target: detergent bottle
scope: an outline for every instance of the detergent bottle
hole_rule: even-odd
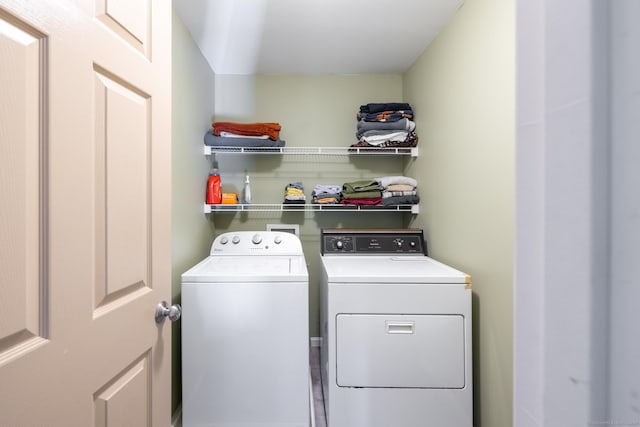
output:
[[[208,179],[207,185],[206,196],[206,204],[220,204],[222,201],[222,195],[221,178],[219,174],[218,170],[215,166],[210,172]]]

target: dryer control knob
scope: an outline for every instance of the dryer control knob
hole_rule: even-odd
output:
[[[234,244],[238,244],[240,241],[240,237],[238,235],[234,235],[232,239],[232,241]]]
[[[222,245],[226,245],[228,242],[228,238],[225,236],[223,236],[220,241],[220,242]]]
[[[279,244],[283,241],[282,240],[281,236],[275,236],[274,238],[274,242],[275,244]]]
[[[262,238],[261,235],[257,234],[255,234],[252,238],[252,243],[256,244],[256,245],[261,243],[262,242]]]

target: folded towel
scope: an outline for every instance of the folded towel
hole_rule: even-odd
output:
[[[312,195],[329,194],[338,194],[342,191],[342,187],[338,185],[328,184],[317,184],[312,191]]]
[[[313,203],[316,204],[336,204],[338,203],[340,199],[339,198],[335,196],[327,197],[318,197],[314,196],[313,199]]]
[[[385,190],[390,192],[399,191],[411,191],[415,190],[416,187],[406,184],[393,184],[386,187],[385,186]]]
[[[213,122],[212,125],[214,135],[220,136],[221,132],[230,132],[238,135],[251,136],[255,136],[268,135],[270,139],[275,140],[279,137],[279,133],[281,129],[281,124],[271,122],[255,123],[220,122]]]
[[[409,136],[409,131],[403,131],[387,132],[379,133],[377,130],[376,134],[366,135],[361,136],[359,140],[364,141],[372,145],[379,145],[385,142],[402,142],[406,141]]]
[[[363,120],[357,121],[356,134],[358,140],[365,132],[378,130],[387,131],[396,131],[400,130],[409,131],[414,131],[416,127],[415,122],[406,118],[404,118],[394,122],[366,122]]]
[[[304,190],[304,186],[303,183],[298,181],[299,182],[294,182],[287,184],[287,188],[296,188],[300,190]]]
[[[375,178],[374,180],[382,186],[386,188],[390,185],[397,184],[403,184],[410,185],[417,188],[417,181],[412,178],[404,176],[386,176],[384,177]]]
[[[286,195],[291,196],[299,196],[304,195],[304,192],[302,190],[295,188],[291,187],[287,187],[285,193]]]
[[[302,182],[296,182],[290,183],[285,187],[284,197],[285,203],[305,203],[306,198],[304,194],[304,187]]]

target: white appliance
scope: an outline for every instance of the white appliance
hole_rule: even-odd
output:
[[[209,256],[182,275],[182,403],[184,427],[206,426],[211,427],[308,427],[310,423],[309,394],[308,279],[307,267],[300,240],[291,233],[263,231],[255,232],[243,231],[222,234],[214,240]]]
[[[382,230],[360,229],[324,229],[321,233],[321,326],[322,332],[321,371],[328,427],[415,427],[419,426],[458,427],[473,427],[471,307],[472,292],[470,276],[428,257],[422,231],[417,229],[388,229]]]

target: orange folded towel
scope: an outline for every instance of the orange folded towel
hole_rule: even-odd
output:
[[[220,136],[220,132],[227,132],[247,136],[258,136],[267,135],[272,140],[278,139],[281,126],[279,123],[263,122],[265,123],[248,123],[226,122],[213,122],[212,125],[214,135]]]

